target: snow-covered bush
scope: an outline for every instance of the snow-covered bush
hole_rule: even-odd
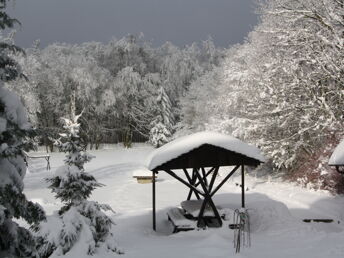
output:
[[[42,257],[48,257],[52,255],[61,255],[78,250],[85,255],[92,255],[100,248],[117,253],[121,253],[116,244],[112,230],[113,220],[103,212],[112,210],[110,206],[87,200],[94,189],[102,185],[96,181],[93,176],[85,172],[84,168],[84,164],[94,158],[82,149],[79,135],[80,125],[78,121],[81,115],[75,116],[71,119],[63,119],[65,132],[61,134],[61,139],[57,141],[58,148],[67,153],[65,161],[65,165],[59,168],[52,177],[47,179],[50,184],[50,188],[57,198],[61,200],[63,205],[59,211],[48,218],[46,222],[41,223],[36,229],[38,237],[38,251]]]
[[[21,257],[37,257],[34,239],[30,231],[18,225],[13,219],[23,219],[29,224],[33,225],[46,218],[44,212],[40,206],[27,200],[23,192],[24,185],[23,181],[26,171],[23,150],[28,150],[33,149],[29,139],[32,135],[33,131],[27,119],[27,114],[25,109],[18,96],[5,88],[4,82],[12,81],[21,76],[21,71],[19,65],[10,57],[13,52],[21,50],[9,41],[5,41],[1,37],[0,50],[0,250]],[[2,29],[7,28],[12,28],[17,21],[9,17],[5,12],[7,0],[0,0],[0,26]]]
[[[157,106],[156,116],[152,123],[152,127],[150,131],[150,135],[149,140],[151,144],[155,147],[159,147],[163,145],[168,142],[174,130],[174,126],[175,122],[174,116],[172,112],[172,107],[171,102],[168,96],[163,87],[160,87],[158,96],[156,100]]]

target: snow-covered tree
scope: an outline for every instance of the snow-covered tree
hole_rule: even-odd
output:
[[[97,146],[102,142],[112,143],[127,139],[135,141],[145,141],[149,139],[149,134],[154,116],[155,101],[159,87],[163,86],[170,99],[175,119],[179,120],[180,98],[185,95],[193,81],[219,64],[223,56],[223,51],[215,47],[211,37],[200,44],[195,43],[191,45],[180,48],[169,43],[154,49],[149,42],[140,37],[130,35],[120,39],[112,39],[109,43],[89,42],[78,45],[72,45],[64,43],[56,43],[41,49],[36,42],[32,48],[25,49],[26,55],[18,55],[14,57],[23,67],[23,72],[28,75],[30,81],[16,80],[6,85],[21,97],[29,113],[30,122],[41,131],[40,142],[52,150],[53,145],[51,139],[58,137],[59,125],[59,118],[67,116],[70,112],[70,106],[74,105],[77,113],[84,111],[81,120],[81,131],[80,135],[90,147]]]
[[[279,1],[269,1],[263,7],[262,23],[251,35],[251,46],[256,50],[255,54],[258,58],[252,60],[251,67],[252,75],[259,73],[259,93],[254,95],[253,99],[259,104],[255,109],[260,113],[255,121],[260,125],[250,133],[252,137],[258,140],[260,145],[272,156],[276,166],[294,170],[302,158],[308,156],[326,140],[330,133],[342,127],[342,112],[340,105],[343,98],[342,88],[343,58],[343,27],[343,16],[338,15],[344,11],[338,1],[325,0],[317,1],[310,0],[302,1],[281,0]],[[252,88],[252,92],[256,89]]]
[[[23,192],[24,185],[23,181],[26,171],[26,165],[24,161],[24,155],[23,151],[33,149],[29,139],[32,135],[33,131],[27,119],[27,114],[25,109],[18,96],[9,90],[5,88],[4,83],[14,80],[21,76],[21,70],[18,64],[10,55],[14,52],[21,51],[21,49],[12,44],[11,40],[6,40],[1,37],[0,50],[0,254],[9,253],[21,257],[37,257],[34,238],[29,230],[19,226],[13,219],[23,219],[29,224],[33,225],[46,218],[44,212],[40,206],[27,200]],[[9,17],[5,11],[7,0],[0,0],[0,25],[1,29],[12,28],[18,21]]]
[[[201,131],[206,129],[206,124],[215,116],[213,99],[218,97],[217,86],[223,82],[222,77],[223,72],[223,68],[215,68],[209,72],[192,82],[188,93],[185,97],[181,98],[180,104],[181,106],[181,113],[180,111],[182,117],[180,122],[177,126],[181,132],[176,132],[179,134],[187,134],[191,132]]]
[[[304,162],[315,157],[314,153],[325,153],[318,148],[326,148],[326,143],[333,140],[333,134],[338,138],[342,135],[343,121],[342,103],[344,98],[343,91],[343,83],[344,59],[343,54],[344,8],[343,1],[331,0],[270,0],[263,1],[259,11],[261,15],[259,24],[248,36],[247,42],[239,46],[235,46],[227,51],[227,57],[222,66],[222,79],[218,80],[215,76],[212,84],[215,92],[210,103],[203,102],[203,106],[198,104],[183,103],[183,110],[188,111],[191,115],[183,114],[182,125],[196,128],[203,125],[197,125],[204,115],[208,114],[209,118],[205,120],[204,128],[227,132],[261,147],[267,156],[270,156],[275,168],[293,174],[298,170],[302,169],[299,174],[304,174]],[[188,91],[187,99],[194,100],[207,93],[207,89],[203,88],[202,92]],[[314,162],[326,163],[325,158]],[[206,75],[198,80],[205,79]],[[191,117],[194,110],[195,116]]]
[[[92,159],[92,156],[83,151],[79,137],[80,127],[78,120],[81,114],[70,119],[63,119],[65,132],[61,134],[61,138],[57,143],[60,149],[67,153],[64,166],[60,167],[52,177],[47,179],[50,184],[50,188],[57,198],[61,200],[63,204],[62,208],[57,213],[50,217],[48,217],[46,222],[40,224],[36,229],[38,237],[38,249],[41,257],[48,257],[52,255],[74,254],[78,256],[92,255],[100,249],[117,253],[122,253],[117,247],[112,230],[114,223],[110,217],[103,212],[112,210],[110,206],[87,200],[94,189],[102,185],[96,181],[94,177],[85,171],[84,164]]]
[[[174,129],[175,121],[174,116],[172,112],[172,107],[171,102],[168,96],[163,87],[160,87],[158,96],[156,100],[156,105],[157,109],[155,118],[152,122],[152,127],[150,131],[150,136],[149,140],[152,145],[156,147],[159,147],[163,145],[168,142],[173,133]]]

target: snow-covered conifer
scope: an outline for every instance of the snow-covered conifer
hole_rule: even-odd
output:
[[[52,255],[63,255],[67,253],[78,255],[93,255],[100,248],[107,251],[109,250],[116,253],[121,253],[116,244],[112,231],[112,226],[114,223],[111,218],[106,215],[103,211],[112,211],[110,206],[87,200],[94,189],[102,185],[91,175],[85,172],[84,164],[89,161],[94,157],[83,151],[79,135],[80,125],[78,121],[81,115],[77,115],[70,119],[63,119],[65,132],[61,134],[61,138],[57,142],[58,147],[63,151],[67,153],[65,161],[65,165],[58,169],[53,177],[46,179],[50,184],[50,188],[57,198],[61,200],[63,205],[57,213],[47,218],[47,221],[41,224],[37,227],[38,241],[38,251],[42,257],[48,257]]]
[[[18,225],[13,219],[23,219],[31,225],[37,223],[45,218],[44,212],[40,206],[27,200],[23,192],[23,179],[26,172],[26,168],[23,150],[29,150],[33,147],[28,140],[32,135],[33,130],[28,122],[26,111],[18,96],[13,93],[4,87],[4,82],[13,81],[22,74],[19,66],[15,60],[11,58],[10,54],[22,50],[10,42],[2,39],[0,45],[0,254],[9,253],[21,257],[37,257],[34,238],[28,230]],[[0,27],[3,29],[12,27],[18,21],[11,18],[4,12],[8,0],[0,0]]]
[[[163,87],[160,87],[158,96],[156,100],[157,104],[157,114],[156,118],[152,121],[152,127],[150,131],[150,137],[149,139],[152,145],[156,147],[159,147],[168,142],[173,132],[175,121],[174,116],[172,112],[172,107],[171,102],[168,96]]]
[[[170,132],[163,123],[159,122],[157,122],[151,130],[150,133],[150,141],[153,146],[158,148],[168,142],[170,137],[171,137],[171,133]]]

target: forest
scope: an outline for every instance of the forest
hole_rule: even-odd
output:
[[[344,230],[340,224],[343,214],[337,204],[344,200],[333,197],[344,193],[344,178],[328,165],[330,155],[343,137],[344,65],[344,0],[257,0],[259,21],[242,43],[224,48],[217,47],[212,38],[181,47],[168,42],[156,47],[142,35],[128,35],[120,39],[114,38],[107,43],[89,42],[78,44],[55,43],[42,48],[38,39],[30,48],[23,49],[15,44],[15,33],[1,34],[0,51],[0,256],[10,254],[20,257],[88,257],[94,255],[104,258],[114,254],[124,254],[114,234],[114,217],[122,222],[122,232],[129,249],[134,248],[137,235],[137,242],[154,240],[161,235],[146,231],[148,209],[145,205],[147,189],[134,184],[131,175],[134,169],[142,169],[143,159],[153,147],[157,148],[179,137],[201,131],[213,131],[233,136],[256,147],[267,158],[249,178],[250,184],[245,189],[244,176],[253,169],[242,170],[241,182],[229,181],[223,196],[233,197],[240,186],[243,197],[250,190],[257,221],[253,222],[267,232],[270,226],[272,230],[268,235],[287,232],[285,225],[303,240],[308,238],[301,234],[298,228],[312,236],[323,229],[300,226],[306,220],[296,222],[294,216],[325,213],[317,206],[327,207],[321,196],[326,196],[336,220],[326,219],[339,224],[327,229],[338,242],[338,233]],[[29,173],[28,152],[33,151],[43,147],[60,166],[53,167],[55,173],[46,170]],[[8,0],[0,0],[0,30],[11,30],[21,23],[6,13]],[[86,151],[98,151],[102,144],[117,144],[112,154],[103,150],[99,161],[88,174],[85,164],[96,157]],[[176,186],[164,178],[157,183],[172,189]],[[102,186],[105,180],[109,185],[107,189],[92,196],[93,191]],[[224,237],[216,236],[227,246],[227,231],[222,230]],[[24,193],[24,178],[27,173],[30,178],[25,182],[31,187]],[[181,196],[183,192],[178,190],[175,196],[166,196],[164,201]],[[213,232],[204,229],[204,237],[213,238]],[[205,193],[202,212],[210,200]],[[218,167],[209,185],[211,189],[216,179]],[[117,216],[112,207],[118,205],[122,209]],[[189,178],[193,188],[197,188],[196,178]],[[249,219],[248,210],[242,203],[243,214]],[[51,198],[42,187],[48,188],[55,197]],[[342,257],[343,250],[342,246],[334,251]],[[279,187],[283,188],[278,194],[277,202],[273,197]],[[38,194],[39,198],[26,198],[27,194]],[[295,205],[295,193],[303,197]],[[59,152],[66,153],[62,166],[60,156]],[[142,148],[132,148],[137,143],[145,143]],[[156,171],[152,168],[153,173],[154,191]],[[269,184],[272,177],[280,181]],[[257,238],[264,239],[264,234],[256,234]],[[164,206],[159,212],[163,213],[168,209]],[[193,168],[195,176],[199,168]],[[135,185],[135,190],[126,191]],[[258,187],[264,183],[263,191]],[[166,222],[160,218],[160,225]],[[97,203],[102,199],[106,204]]]
[[[31,123],[43,133],[40,142],[52,149],[53,139],[57,138],[60,127],[60,117],[70,117],[71,107],[75,107],[75,113],[83,112],[82,129],[81,133],[85,144],[95,149],[101,143],[114,143],[123,142],[127,147],[132,142],[143,142],[149,140],[149,133],[152,128],[161,108],[157,103],[158,96],[162,94],[168,98],[169,108],[175,118],[176,122],[181,120],[180,107],[181,98],[188,92],[190,84],[196,79],[220,64],[224,57],[224,51],[215,47],[211,38],[200,43],[180,48],[168,42],[158,48],[154,48],[141,36],[129,35],[119,40],[114,39],[108,43],[91,42],[80,45],[54,44],[43,49],[39,49],[39,41],[31,49],[25,49],[25,55],[21,54],[15,57],[17,61],[23,68],[23,73],[28,76],[28,80],[19,79],[7,85],[19,94],[22,98],[28,111]],[[174,119],[171,119],[171,126],[175,126]],[[172,127],[168,129],[173,133]]]
[[[41,49],[38,41],[30,48],[15,56],[28,80],[19,78],[6,85],[20,95],[28,111],[31,123],[40,131],[39,143],[53,151],[53,142],[58,136],[61,117],[69,117],[73,105],[77,113],[83,112],[81,132],[85,145],[95,149],[102,143],[122,143],[129,148],[131,143],[149,141],[158,146],[177,136],[202,130],[212,130],[227,133],[261,147],[271,160],[269,165],[272,169],[304,185],[338,191],[344,191],[330,168],[326,166],[326,158],[342,137],[343,119],[342,109],[343,97],[343,0],[301,1],[293,0],[263,1],[259,6],[260,21],[243,43],[224,49],[217,48],[211,38],[188,46],[178,47],[169,42],[155,48],[141,35],[129,35],[119,40],[114,39],[107,43],[90,42],[79,45],[55,44]]]

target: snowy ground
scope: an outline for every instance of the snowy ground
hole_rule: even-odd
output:
[[[316,192],[281,182],[266,182],[253,176],[247,178],[246,182],[248,189],[246,193],[247,207],[250,208],[252,233],[252,247],[242,249],[241,254],[235,254],[233,246],[233,231],[224,226],[219,229],[210,229],[197,231],[181,232],[177,234],[171,234],[171,228],[167,220],[166,214],[167,208],[177,206],[187,197],[187,189],[181,184],[169,176],[162,173],[158,175],[157,191],[158,227],[157,233],[152,231],[151,204],[151,184],[139,184],[132,177],[132,172],[140,167],[152,148],[144,145],[139,145],[131,149],[126,149],[119,147],[91,152],[97,157],[86,166],[87,171],[93,174],[105,186],[94,191],[92,198],[98,202],[110,204],[116,213],[113,217],[117,224],[115,228],[118,242],[125,252],[124,258],[152,258],[231,257],[252,257],[256,258],[265,257],[322,257],[344,257],[344,196],[334,197],[325,192]],[[46,172],[44,160],[33,160],[30,164],[31,173],[27,174],[25,181],[25,193],[29,199],[39,202],[49,214],[58,209],[60,205],[46,187],[44,178],[53,173],[56,168],[62,164],[64,153],[53,153],[51,160],[52,169]],[[235,177],[227,182],[214,199],[217,204],[234,209],[240,207],[240,189],[236,184],[241,178]],[[301,221],[305,218],[332,218],[335,222],[330,224],[320,223],[305,223]]]

